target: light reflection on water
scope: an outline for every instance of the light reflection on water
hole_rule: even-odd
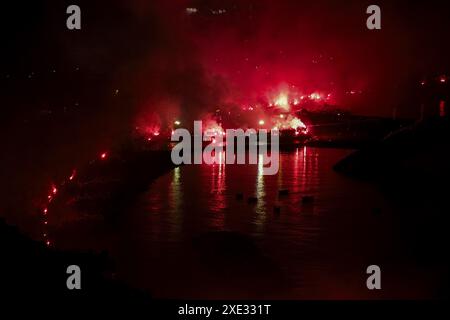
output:
[[[262,174],[262,161],[257,165],[224,165],[224,155],[220,156],[221,161],[213,165],[187,165],[176,168],[171,172],[158,178],[129,210],[111,233],[116,241],[105,241],[110,244],[109,250],[117,261],[118,270],[128,282],[135,286],[147,288],[157,297],[193,297],[202,298],[212,296],[215,286],[213,281],[205,275],[208,271],[198,258],[198,252],[192,246],[192,238],[213,231],[232,231],[247,236],[267,258],[278,266],[289,281],[292,291],[277,295],[270,287],[264,288],[263,284],[250,295],[242,294],[251,298],[261,297],[255,294],[263,293],[270,297],[301,298],[326,298],[359,297],[367,291],[361,284],[360,274],[368,254],[371,260],[386,254],[386,248],[392,247],[388,220],[390,209],[383,196],[372,186],[345,177],[331,170],[334,164],[352,151],[301,147],[290,152],[280,154],[279,174],[271,176]],[[384,214],[382,218],[374,218],[371,213],[374,207],[380,208]],[[313,202],[302,201],[305,196],[313,197]],[[281,189],[288,189],[288,195],[279,195]],[[234,290],[230,297],[239,298]],[[238,198],[237,194],[244,194],[243,199]],[[96,233],[96,240],[103,236]],[[355,287],[362,291],[357,293]]]
[[[134,212],[138,231],[147,235],[142,239],[148,247],[171,248],[191,239],[195,235],[211,231],[235,231],[250,236],[268,257],[278,262],[291,279],[292,283],[306,285],[298,269],[299,263],[304,268],[316,262],[307,260],[324,228],[321,224],[321,216],[336,205],[332,202],[336,192],[345,187],[341,185],[343,178],[331,170],[334,163],[350,152],[345,150],[320,149],[303,147],[291,152],[281,154],[279,172],[274,176],[263,175],[261,157],[258,165],[225,165],[223,160],[213,165],[185,165],[158,179],[136,205]],[[303,196],[314,196],[314,204],[305,205],[301,202]],[[278,195],[281,188],[289,191],[288,195]],[[241,193],[245,196],[240,201],[236,195]],[[280,208],[279,214],[274,211],[275,206]],[[319,269],[318,264],[309,267]],[[257,198],[253,201],[248,201],[253,197]],[[219,157],[224,160],[224,154]]]
[[[283,266],[289,268],[288,260],[296,268],[298,253],[306,248],[310,249],[322,230],[320,223],[321,215],[335,204],[329,201],[342,186],[338,186],[341,177],[332,170],[332,164],[350,152],[345,150],[319,149],[303,147],[291,152],[281,154],[279,173],[273,176],[262,175],[262,160],[256,165],[225,165],[223,161],[213,165],[188,165],[177,168],[169,174],[159,178],[136,206],[137,214],[137,222],[140,230],[150,231],[152,238],[160,243],[180,242],[202,232],[226,230],[236,231],[252,236],[264,250],[275,259],[280,259]],[[303,205],[302,196],[314,196],[314,205]],[[278,196],[279,189],[287,189],[290,193],[285,196]],[[274,212],[275,205],[280,207],[280,215]],[[245,198],[239,201],[236,197],[241,192]],[[248,197],[256,197],[256,202],[248,201]]]
[[[267,230],[267,223],[276,221],[273,214],[275,206],[280,206],[281,215],[296,214],[288,219],[295,220],[302,211],[312,213],[313,208],[302,208],[301,200],[302,196],[309,195],[315,196],[315,201],[320,202],[318,190],[322,174],[336,174],[331,171],[331,167],[338,156],[320,158],[317,149],[309,149],[305,147],[297,149],[293,152],[281,154],[279,171],[277,175],[270,176],[263,174],[263,163],[261,154],[257,165],[225,165],[224,154],[219,157],[222,161],[213,165],[188,165],[176,168],[172,173],[158,179],[138,205],[150,215],[160,217],[158,229],[169,229],[168,239],[179,239],[182,234],[187,231],[230,230],[238,230],[248,232],[256,236],[262,236]],[[282,189],[288,190],[289,195],[280,197],[278,193]],[[336,155],[344,155],[349,151],[335,150]],[[244,199],[237,201],[236,194],[244,194]],[[322,159],[322,173],[319,169],[319,164]],[[165,223],[172,228],[163,228]],[[277,222],[279,229],[284,227]],[[257,198],[251,201],[247,198]],[[325,166],[329,172],[325,173]]]
[[[179,167],[155,180],[150,187],[122,217],[120,222],[105,231],[95,231],[95,243],[104,242],[117,262],[117,268],[124,280],[134,286],[149,289],[156,297],[210,297],[218,289],[217,297],[223,297],[220,290],[206,273],[210,271],[199,259],[199,251],[193,247],[193,239],[213,231],[232,231],[246,236],[256,245],[260,252],[277,266],[288,280],[291,291],[275,294],[275,289],[264,280],[250,291],[245,291],[245,286],[231,288],[227,298],[247,297],[258,298],[262,292],[265,297],[310,298],[324,298],[329,286],[339,287],[330,291],[341,295],[333,298],[340,298],[350,282],[360,283],[360,269],[364,267],[358,262],[348,262],[356,257],[363,257],[367,252],[376,255],[387,246],[383,242],[390,242],[387,231],[378,232],[386,221],[372,219],[371,211],[374,206],[382,208],[383,212],[388,212],[383,197],[371,186],[342,176],[332,170],[333,165],[351,151],[302,147],[290,152],[280,154],[279,173],[271,176],[262,174],[262,161],[257,165],[225,165],[223,153],[218,164],[188,165]],[[346,274],[348,265],[355,267],[352,280],[347,278],[341,282],[341,276]],[[306,195],[313,198],[312,202],[302,201]],[[289,190],[287,195],[279,194],[279,190]],[[261,279],[270,279],[272,275],[263,275]],[[79,247],[84,239],[75,242]],[[356,293],[348,291],[349,297]],[[89,237],[85,232],[83,238]]]

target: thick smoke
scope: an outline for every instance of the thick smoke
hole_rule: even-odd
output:
[[[92,21],[93,34],[89,36],[92,41],[86,42],[84,36],[77,45],[78,49],[83,47],[89,57],[82,57],[89,60],[89,65],[93,64],[92,58],[97,59],[99,65],[108,76],[111,90],[118,88],[121,107],[114,110],[109,109],[106,116],[111,117],[115,126],[121,122],[125,131],[135,125],[148,120],[165,127],[175,119],[181,119],[186,123],[191,123],[221,103],[226,91],[226,85],[220,78],[208,73],[198,56],[196,47],[192,43],[190,35],[184,30],[185,8],[175,3],[170,3],[165,5],[142,1],[131,2],[127,1],[117,1],[109,4],[108,18],[113,17],[110,21],[95,21],[100,13],[93,10]],[[90,56],[91,48],[98,48],[99,54],[95,56]],[[105,29],[109,29],[109,36],[104,37]],[[73,45],[71,38],[65,47]],[[114,13],[123,18],[116,20]]]

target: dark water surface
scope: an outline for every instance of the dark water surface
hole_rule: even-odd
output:
[[[107,249],[117,263],[118,277],[135,287],[148,289],[155,297],[184,298],[287,298],[298,299],[423,298],[432,297],[439,279],[434,271],[417,265],[409,258],[407,237],[403,237],[402,220],[395,215],[398,210],[371,184],[351,179],[333,171],[331,166],[348,154],[350,150],[301,147],[293,151],[281,154],[279,174],[272,176],[263,176],[260,165],[188,165],[177,168],[156,180],[149,189],[114,223],[99,222],[62,227],[55,245],[61,247]],[[372,264],[380,265],[382,272],[382,291],[373,292],[366,289],[366,268]],[[281,189],[288,190],[288,194],[278,194]]]

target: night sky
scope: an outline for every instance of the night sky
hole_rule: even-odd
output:
[[[444,4],[423,1],[412,4],[407,1],[376,2],[382,9],[382,30],[370,31],[365,26],[368,1],[122,1],[77,1],[82,11],[82,31],[70,31],[65,28],[66,10],[71,1],[55,1],[11,2],[2,9],[2,66],[0,70],[3,83],[9,74],[8,84],[29,91],[26,96],[37,103],[57,96],[47,74],[53,70],[61,74],[57,86],[58,95],[64,95],[68,98],[92,100],[116,88],[129,99],[126,108],[132,117],[142,110],[174,109],[182,113],[195,114],[200,110],[225,103],[250,103],[266,98],[281,88],[291,87],[301,91],[321,90],[334,93],[334,103],[351,108],[353,112],[376,115],[390,115],[393,106],[404,104],[411,87],[423,78],[441,75],[449,70],[448,9]],[[363,92],[360,97],[349,97],[344,93],[351,91]],[[42,107],[26,103],[25,110]],[[34,82],[30,87],[26,81],[31,73]],[[186,8],[195,8],[197,12],[189,12]],[[72,70],[80,70],[77,75],[71,74]],[[8,110],[14,114],[19,110]]]

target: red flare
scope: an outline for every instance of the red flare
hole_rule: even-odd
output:
[[[75,178],[76,172],[76,170],[73,170],[71,176],[69,178],[70,182],[71,181]]]

